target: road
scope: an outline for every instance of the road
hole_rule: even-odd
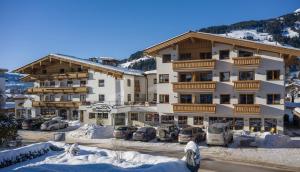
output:
[[[284,167],[272,164],[259,164],[256,162],[251,164],[251,162],[235,162],[224,159],[218,157],[214,157],[210,155],[202,154],[201,157],[202,157],[200,171],[207,171],[230,172],[240,171],[247,172],[271,172],[294,171],[300,171],[299,169]],[[181,159],[184,155],[183,151],[163,149],[156,149],[144,147],[125,146],[119,145],[117,150],[124,151],[136,151],[142,153],[154,155],[173,157]],[[25,145],[27,144],[44,141],[53,140],[53,132],[49,132],[27,131],[22,131],[18,133],[23,137]],[[96,147],[106,149],[114,149],[112,145],[107,144],[95,143],[91,143],[79,142],[80,146],[81,145]],[[74,143],[74,141],[69,141],[69,143]]]

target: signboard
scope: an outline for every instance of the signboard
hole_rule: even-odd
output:
[[[112,112],[110,111],[114,108],[110,105],[105,104],[101,104],[97,103],[99,104],[94,104],[89,107],[90,109],[91,107],[94,112],[108,112],[106,113]]]

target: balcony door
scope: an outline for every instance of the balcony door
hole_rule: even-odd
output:
[[[239,104],[254,104],[254,97],[255,99],[254,94],[240,94],[239,97]]]
[[[244,80],[255,80],[255,75],[254,71],[240,71],[239,74],[239,80],[243,81]]]

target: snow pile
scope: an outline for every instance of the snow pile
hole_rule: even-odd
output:
[[[289,27],[287,27],[283,29],[282,36],[288,37],[291,38],[295,37],[299,37],[299,33],[293,30]]]
[[[93,124],[86,124],[81,127],[75,130],[68,133],[67,132],[68,137],[78,138],[93,139],[98,139],[109,138],[113,137],[113,126],[100,126]]]
[[[134,64],[139,62],[142,61],[150,60],[152,58],[150,57],[145,56],[145,57],[140,58],[132,60],[133,61],[130,61],[120,64],[121,67],[126,68],[130,67],[130,66],[134,65]]]
[[[121,155],[122,161],[116,161],[115,156],[116,151],[107,150],[94,147],[80,146],[79,144],[77,154],[71,155],[66,151],[55,154],[39,161],[31,162],[27,162],[27,164],[18,164],[20,165],[4,169],[8,171],[11,170],[34,172],[37,171],[42,171],[46,169],[51,169],[51,171],[83,171],[87,172],[106,171],[136,171],[145,172],[149,171],[162,172],[166,171],[181,172],[188,172],[188,169],[186,167],[185,162],[175,158],[171,158],[162,156],[154,156],[131,151],[118,151]],[[73,145],[60,145],[63,143],[50,142],[53,144],[60,147],[64,147],[66,150],[70,150]]]
[[[230,31],[230,32],[225,34],[221,34],[221,35],[234,38],[243,39],[247,39],[256,41],[268,44],[277,45],[281,45],[273,41],[273,36],[268,33],[265,33],[259,32],[255,29],[244,29],[242,30],[236,30]]]

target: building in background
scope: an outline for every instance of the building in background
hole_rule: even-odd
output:
[[[145,50],[146,53],[156,58],[158,83],[157,84],[157,93],[159,98],[157,107],[161,123],[174,123],[180,126],[190,125],[206,127],[211,124],[217,122],[230,122],[233,129],[241,129],[255,131],[283,131],[284,102],[285,92],[285,61],[300,55],[300,49],[289,48],[259,43],[252,41],[231,38],[223,36],[198,32],[188,32],[151,47]]]
[[[0,68],[0,114],[1,112],[4,113],[5,105],[6,101],[5,90],[5,72],[7,72],[7,69],[4,69]]]

